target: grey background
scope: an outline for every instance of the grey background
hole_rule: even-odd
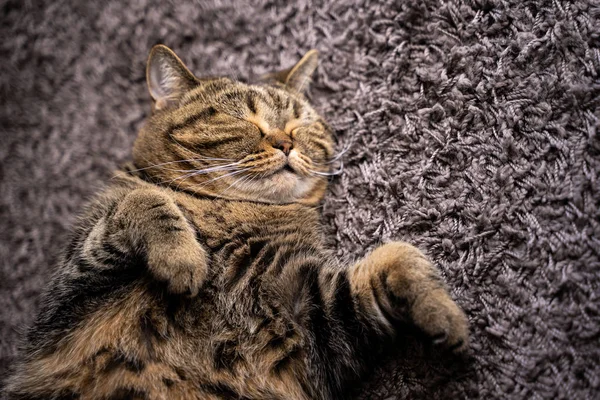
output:
[[[116,165],[129,159],[132,142],[150,107],[143,71],[150,46],[160,42],[172,46],[198,75],[223,74],[246,77],[289,66],[311,47],[322,51],[312,96],[318,108],[336,130],[340,149],[347,145],[344,174],[334,180],[322,210],[340,257],[360,257],[378,243],[394,238],[409,240],[425,250],[440,267],[455,299],[465,308],[471,322],[472,344],[468,357],[450,360],[413,337],[399,338],[398,354],[390,355],[363,385],[362,396],[369,399],[438,398],[590,399],[600,397],[599,202],[600,144],[599,135],[600,11],[593,1],[426,0],[333,2],[223,1],[5,1],[0,1],[0,134],[0,369],[2,376],[14,358],[20,330],[34,318],[39,293],[83,202],[109,180]]]

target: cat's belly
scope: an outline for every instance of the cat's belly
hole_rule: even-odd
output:
[[[21,366],[18,374],[19,386],[40,394],[59,392],[84,399],[107,398],[119,395],[123,398],[170,399],[215,399],[230,398],[263,399],[300,399],[319,398],[319,384],[310,375],[309,367],[314,349],[306,322],[318,320],[323,309],[317,301],[318,271],[328,260],[323,253],[310,215],[302,217],[302,224],[296,212],[289,217],[269,214],[267,209],[232,210],[230,204],[206,203],[211,209],[203,213],[188,209],[189,217],[196,226],[200,241],[209,255],[209,273],[198,295],[193,298],[167,293],[165,285],[144,277],[133,281],[118,298],[91,302],[91,311],[68,327],[67,333],[49,349],[43,349]],[[237,220],[232,215],[254,216],[252,222]]]
[[[124,298],[109,301],[70,331],[51,352],[26,364],[20,376],[25,378],[22,386],[44,382],[53,391],[60,387],[65,394],[78,394],[82,399],[109,398],[118,394],[128,398],[161,399],[211,399],[234,398],[307,399],[311,389],[306,386],[307,378],[306,361],[308,346],[303,328],[294,314],[293,285],[285,287],[250,270],[240,276],[232,272],[231,268],[220,268],[196,298],[170,295],[159,285],[148,281],[135,283]],[[284,265],[278,279],[287,282],[289,273]]]

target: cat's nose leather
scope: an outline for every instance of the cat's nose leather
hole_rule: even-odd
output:
[[[282,133],[278,133],[268,136],[268,140],[272,147],[283,151],[286,156],[288,155],[293,147],[293,143],[290,138],[286,134]]]
[[[289,140],[281,140],[274,144],[273,147],[283,151],[286,156],[289,155],[290,152],[293,146],[292,142]]]

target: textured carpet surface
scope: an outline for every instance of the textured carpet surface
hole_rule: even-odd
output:
[[[33,319],[41,287],[83,202],[109,180],[114,167],[128,159],[136,132],[150,108],[143,70],[150,46],[161,42],[173,47],[197,74],[247,77],[290,65],[311,47],[321,50],[321,62],[311,96],[336,130],[340,149],[348,145],[344,173],[333,181],[323,209],[325,222],[341,257],[358,258],[382,241],[395,238],[409,240],[425,250],[441,269],[456,300],[464,307],[471,321],[472,343],[468,358],[451,361],[413,338],[400,338],[398,354],[390,355],[363,385],[359,395],[366,399],[442,398],[587,399],[600,397],[600,223],[599,207],[600,141],[599,136],[600,9],[595,1],[442,0],[295,2],[155,1],[15,1],[0,1],[0,160],[0,375],[14,359],[19,331]]]

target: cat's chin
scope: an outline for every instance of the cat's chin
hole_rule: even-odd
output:
[[[283,168],[273,174],[264,178],[247,182],[242,181],[236,184],[237,190],[245,194],[250,199],[275,203],[287,203],[294,202],[306,196],[311,190],[315,183],[314,178],[301,177],[291,169]]]

